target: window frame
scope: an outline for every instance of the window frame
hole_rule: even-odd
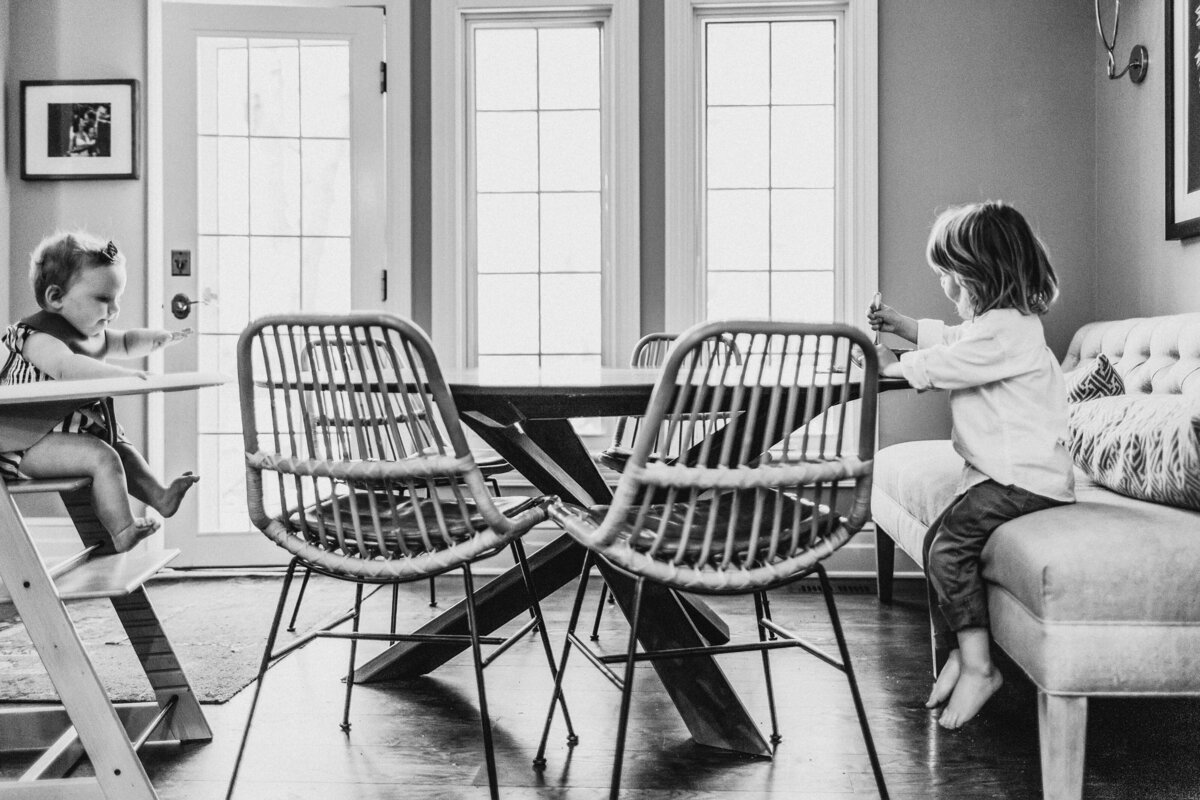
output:
[[[838,41],[844,45],[837,54],[837,213],[835,277],[835,321],[866,326],[863,316],[878,283],[878,0],[796,0],[768,3],[761,0],[665,0],[665,133],[668,146],[665,164],[665,323],[668,330],[681,330],[706,318],[704,163],[705,139],[701,115],[704,96],[703,23],[712,19],[752,20],[834,18],[841,27]]]
[[[635,0],[565,4],[558,0],[523,0],[518,9],[501,0],[441,0],[431,5],[431,219],[432,236],[431,335],[440,360],[446,365],[461,368],[477,364],[475,301],[476,278],[472,232],[474,179],[470,172],[473,162],[467,131],[469,60],[466,50],[470,30],[481,21],[514,24],[573,19],[599,22],[602,26],[601,144],[602,148],[601,205],[605,231],[601,243],[602,363],[607,366],[624,365],[640,331],[640,257],[638,63],[638,10]]]

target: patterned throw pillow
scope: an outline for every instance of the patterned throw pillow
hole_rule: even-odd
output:
[[[1102,352],[1088,368],[1075,370],[1066,375],[1068,399],[1069,404],[1106,397],[1120,396],[1126,392],[1124,382],[1106,355]]]
[[[1192,509],[1200,511],[1200,403],[1196,399],[1173,395],[1140,395],[1102,398],[1088,402],[1072,404],[1069,408],[1070,447],[1076,464],[1098,484],[1116,492],[1139,499]]]

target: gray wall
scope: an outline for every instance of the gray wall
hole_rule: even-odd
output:
[[[1045,320],[1049,343],[1062,356],[1073,330],[1093,316],[1092,277],[1095,232],[1093,75],[1095,30],[1091,4],[1081,0],[881,0],[880,7],[880,284],[885,301],[911,314],[955,321],[954,312],[925,261],[924,252],[931,221],[946,206],[986,199],[1003,199],[1022,211],[1045,240],[1061,282],[1061,298]],[[943,397],[885,396],[880,426],[881,443],[945,436],[949,428]]]
[[[5,81],[8,191],[3,194],[9,208],[4,217],[10,228],[6,243],[9,260],[7,307],[9,321],[18,319],[37,310],[28,278],[29,254],[42,237],[59,229],[82,228],[115,241],[127,257],[129,276],[118,324],[126,328],[145,325],[147,303],[145,289],[146,194],[144,180],[28,181],[20,180],[20,81],[49,79],[136,78],[144,88],[146,72],[145,3],[140,0],[39,0],[12,2],[6,13],[8,53]],[[145,447],[145,400],[140,398],[119,403],[118,414],[130,440]],[[62,513],[58,502],[21,500],[28,513],[39,516]],[[137,133],[141,142],[144,128]]]
[[[1200,237],[1184,243],[1165,240],[1165,98],[1164,3],[1137,2],[1121,6],[1120,40],[1116,48],[1118,70],[1125,65],[1129,50],[1137,42],[1148,47],[1152,64],[1143,84],[1135,86],[1126,78],[1109,81],[1103,67],[1106,57],[1097,37],[1093,71],[1096,102],[1096,254],[1093,281],[1095,319],[1109,319],[1200,311]]]

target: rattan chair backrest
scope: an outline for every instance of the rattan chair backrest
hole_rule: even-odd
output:
[[[436,574],[501,546],[530,527],[523,515],[508,517],[496,508],[470,451],[458,414],[426,334],[410,322],[384,314],[357,313],[346,315],[295,314],[264,317],[248,325],[238,342],[238,371],[246,462],[248,507],[252,522],[276,543],[320,569],[385,580]]]
[[[636,344],[631,354],[630,366],[640,368],[660,368],[676,344],[677,334],[662,332],[655,332],[643,336]],[[667,436],[665,430],[661,430],[653,448],[656,458],[673,459],[710,433],[706,422],[689,430],[692,438],[684,441],[682,428],[677,429],[674,436]],[[732,336],[713,338],[695,354],[705,361],[740,363],[740,352]],[[644,419],[638,415],[618,418],[612,442],[614,448],[629,448],[636,439]],[[714,424],[722,424],[718,419]]]
[[[848,325],[760,322],[708,322],[682,333],[664,365],[627,466],[620,479],[612,503],[587,544],[627,570],[691,590],[719,592],[761,588],[800,576],[852,536],[868,520],[877,387],[877,357],[868,337]],[[688,441],[699,425],[717,430],[673,463],[655,457],[660,430]],[[739,359],[711,358],[715,341],[735,340]],[[851,350],[863,351],[865,368],[852,365]]]

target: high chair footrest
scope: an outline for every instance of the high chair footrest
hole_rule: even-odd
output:
[[[60,598],[64,601],[116,597],[127,595],[139,588],[151,577],[163,568],[179,554],[179,550],[171,549],[148,552],[136,549],[129,552],[92,557],[56,578],[55,583]],[[0,603],[11,603],[13,587],[0,586]]]
[[[65,492],[74,491],[88,487],[91,482],[90,477],[69,477],[71,478],[11,480],[6,481],[8,492],[13,495],[52,492]]]

